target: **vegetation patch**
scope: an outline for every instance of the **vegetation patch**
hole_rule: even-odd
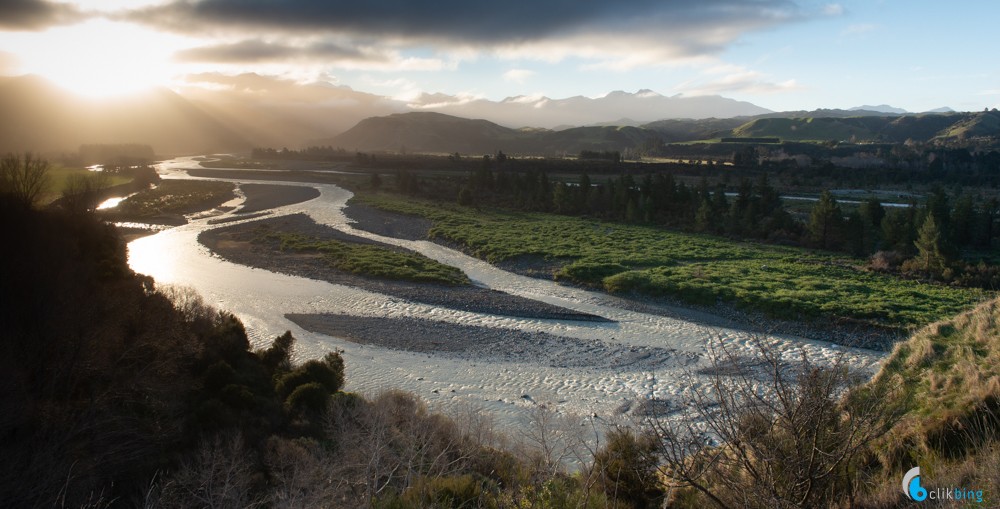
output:
[[[90,171],[85,168],[78,168],[59,166],[53,166],[47,171],[49,182],[48,187],[41,200],[44,203],[49,203],[59,198],[62,194],[70,189],[77,179],[86,178],[94,178],[98,173]],[[108,175],[105,182],[102,183],[108,187],[116,186],[129,183],[133,180],[131,176],[119,175]]]
[[[713,236],[667,231],[659,228],[540,213],[481,210],[449,204],[433,203],[384,194],[370,195],[360,194],[354,199],[388,211],[425,217],[435,222],[429,236],[456,242],[476,256],[494,263],[528,255],[550,260],[569,259],[555,275],[556,279],[603,289],[610,292],[678,298],[692,304],[709,305],[724,302],[775,317],[807,320],[842,319],[899,329],[924,325],[970,308],[990,295],[985,291],[907,280],[866,270],[862,259],[798,248],[737,241]]]
[[[121,202],[117,207],[116,214],[123,217],[136,218],[148,218],[163,214],[182,214],[195,212],[216,207],[233,198],[234,185],[227,182],[181,180],[167,180],[161,182],[157,187],[140,192]]]
[[[262,229],[255,242],[277,241],[282,251],[320,254],[329,265],[336,269],[354,274],[377,278],[457,285],[470,284],[467,276],[458,268],[446,265],[416,253],[363,243],[354,243],[332,239],[324,239],[296,232],[285,232]]]

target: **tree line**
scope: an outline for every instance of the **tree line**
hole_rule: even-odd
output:
[[[742,179],[731,192],[723,182],[710,183],[705,177],[692,186],[665,172],[635,176],[625,173],[598,182],[585,173],[574,182],[552,180],[545,171],[511,171],[484,164],[463,178],[429,178],[410,171],[397,171],[395,178],[396,189],[406,194],[434,199],[453,195],[462,206],[493,206],[510,209],[584,216],[636,224],[647,224],[687,231],[837,251],[860,257],[878,256],[872,262],[872,268],[991,289],[1000,285],[996,271],[988,262],[978,263],[973,254],[991,249],[1000,230],[996,224],[1000,214],[1000,204],[996,197],[967,195],[949,196],[941,187],[935,187],[923,205],[915,201],[904,207],[886,207],[876,198],[870,198],[846,211],[831,193],[824,191],[807,214],[790,213],[765,171],[754,180]],[[372,187],[382,186],[381,178],[373,174]],[[919,257],[920,263],[906,261]]]

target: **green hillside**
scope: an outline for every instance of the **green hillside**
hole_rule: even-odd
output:
[[[774,117],[758,118],[732,129],[732,135],[736,137],[776,137],[789,141],[813,141],[842,140],[873,141],[900,143],[910,140],[926,142],[938,138],[965,139],[980,136],[995,137],[1000,135],[1000,112],[986,111],[975,113],[951,113],[893,116],[823,117]]]
[[[733,130],[733,137],[775,137],[785,140],[801,141],[810,140],[830,140],[869,139],[874,138],[875,134],[868,125],[859,118],[765,118],[751,121]]]

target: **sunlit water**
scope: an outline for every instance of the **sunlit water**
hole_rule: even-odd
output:
[[[347,389],[371,394],[383,389],[400,388],[414,392],[438,408],[481,407],[493,413],[503,428],[520,421],[537,402],[552,405],[562,411],[611,421],[623,402],[657,397],[678,402],[687,401],[691,392],[707,388],[708,379],[691,372],[709,364],[707,346],[713,338],[720,338],[737,353],[752,353],[751,335],[745,331],[709,327],[696,323],[619,308],[615,299],[600,294],[506,272],[482,261],[434,243],[386,238],[351,228],[341,210],[352,193],[333,185],[281,182],[286,185],[314,187],[322,194],[310,201],[274,209],[273,216],[300,213],[339,230],[412,249],[434,259],[462,269],[473,281],[491,288],[611,319],[614,323],[600,323],[528,319],[465,312],[411,302],[363,290],[234,264],[216,257],[196,241],[200,231],[235,224],[209,225],[207,217],[129,243],[129,263],[135,271],[153,276],[159,283],[192,286],[211,304],[235,313],[244,322],[255,346],[263,346],[280,333],[290,329],[298,340],[295,354],[299,360],[315,358],[331,350],[342,350],[347,366]],[[652,345],[700,355],[695,365],[650,371],[550,367],[526,363],[472,362],[435,355],[410,353],[351,343],[335,337],[306,332],[283,316],[287,313],[336,313],[380,317],[416,317],[462,324],[545,332],[565,336],[636,345]],[[781,337],[786,355],[797,357],[804,352],[816,359],[830,359],[845,352],[843,348],[793,337]],[[182,169],[199,167],[190,157],[164,162],[157,168],[164,178],[191,178]],[[847,350],[846,356],[855,367],[874,368],[883,355],[868,350]],[[233,182],[277,184],[273,181],[237,180]]]

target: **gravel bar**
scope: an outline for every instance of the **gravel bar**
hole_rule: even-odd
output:
[[[267,228],[273,231],[293,232],[328,240],[375,245],[392,250],[401,251],[405,249],[348,234],[327,226],[318,224],[304,214],[294,214],[234,225],[202,232],[197,240],[226,260],[243,265],[355,287],[416,302],[458,310],[487,314],[524,318],[600,322],[611,321],[600,316],[573,311],[565,308],[495,290],[469,285],[459,286],[374,278],[335,269],[318,255],[313,256],[281,251],[278,241],[251,242],[261,236],[259,228]]]
[[[340,338],[355,343],[411,352],[441,355],[475,361],[492,361],[537,364],[559,368],[584,368],[640,371],[691,365],[699,359],[699,354],[658,347],[625,345],[618,343],[573,338],[545,333],[449,323],[419,318],[392,318],[359,316],[336,314],[285,314],[286,318],[308,331]]]
[[[244,204],[234,214],[249,214],[306,201],[319,197],[321,192],[312,187],[269,184],[241,184],[240,188],[246,197]]]

